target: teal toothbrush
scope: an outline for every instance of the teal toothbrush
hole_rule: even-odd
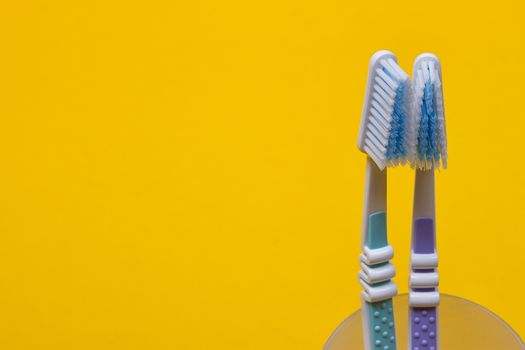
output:
[[[391,279],[395,276],[395,269],[390,260],[393,256],[393,249],[388,243],[386,225],[386,198],[387,172],[385,168],[406,163],[409,159],[410,147],[408,143],[409,121],[408,101],[410,88],[409,76],[398,66],[396,56],[388,51],[379,51],[373,55],[370,61],[367,88],[358,141],[358,148],[367,155],[365,195],[362,230],[362,252],[360,262],[362,269],[359,273],[359,281],[364,289],[361,293],[365,350],[396,350],[395,324],[392,299],[397,293],[397,287]]]

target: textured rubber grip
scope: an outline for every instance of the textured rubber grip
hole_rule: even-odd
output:
[[[394,321],[392,298],[381,302],[369,303],[369,307],[368,309],[369,315],[370,342],[373,346],[372,349],[391,350],[396,349],[396,345]]]
[[[411,327],[411,350],[437,350],[437,337],[438,333],[437,326],[437,311],[436,307],[430,307],[426,308],[411,308],[411,318],[412,322]]]

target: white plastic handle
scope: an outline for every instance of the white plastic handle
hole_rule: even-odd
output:
[[[381,263],[386,262],[393,258],[394,254],[393,246],[388,245],[387,246],[380,248],[375,249],[371,249],[366,246],[363,246],[363,252],[360,256],[361,261],[365,262],[368,265],[373,265]]]
[[[432,292],[424,291],[426,292],[417,292],[411,291],[409,294],[409,307],[433,307],[439,305],[440,298],[437,290]]]
[[[397,295],[398,288],[397,288],[396,284],[391,281],[385,284],[378,286],[373,286],[368,284],[365,280],[360,279],[359,281],[361,285],[364,289],[361,293],[362,296],[366,301],[371,303],[389,299]]]
[[[371,267],[363,262],[361,262],[362,269],[359,273],[359,277],[364,280],[369,284],[373,284],[385,281],[390,279],[394,277],[396,272],[394,265],[390,263],[377,267]]]
[[[431,254],[417,254],[412,252],[411,257],[411,267],[415,269],[429,269],[436,268],[438,265],[438,257],[436,252],[435,252]]]
[[[436,288],[439,284],[439,277],[437,272],[412,272],[410,275],[410,288]]]

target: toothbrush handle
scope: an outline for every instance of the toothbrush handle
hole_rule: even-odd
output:
[[[396,341],[392,297],[397,294],[397,286],[390,280],[395,274],[394,266],[388,261],[393,257],[393,248],[388,244],[386,226],[386,170],[381,171],[370,158],[367,158],[367,166],[365,190],[365,202],[363,220],[361,265],[363,269],[359,273],[359,281],[365,290],[361,293],[363,321],[363,330],[365,350],[379,349],[384,350],[396,350]]]
[[[420,350],[424,349],[433,350],[438,350],[438,311],[437,307],[439,300],[437,266],[437,256],[435,246],[434,222],[433,218],[423,217],[414,219],[414,226],[412,242],[410,289],[409,299],[410,309],[409,317],[410,321],[409,327],[410,331],[410,350]]]
[[[366,166],[365,191],[364,208],[362,222],[362,235],[361,246],[363,247],[366,245],[368,237],[368,224],[370,215],[376,212],[386,212],[386,208],[387,204],[386,200],[387,190],[387,170],[380,170],[373,160],[367,155]]]
[[[410,311],[411,327],[410,343],[411,345],[410,350],[424,350],[422,349],[434,350],[438,350],[438,311],[437,307],[433,306],[434,307],[411,307]]]
[[[377,302],[363,302],[364,306],[362,310],[363,314],[363,318],[368,323],[364,326],[366,330],[364,336],[365,346],[365,350],[372,350],[376,349],[397,350],[395,330],[395,324],[393,312],[393,305],[392,298],[390,298],[385,300]]]
[[[434,172],[417,170],[414,200],[414,216],[412,234],[409,303],[410,307],[409,318],[409,350],[437,350],[439,344],[438,321],[438,309],[439,299],[435,226]]]

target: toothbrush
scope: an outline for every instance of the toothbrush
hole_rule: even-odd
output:
[[[360,257],[361,270],[358,275],[360,284],[364,289],[361,294],[365,350],[396,350],[396,340],[392,299],[397,293],[397,285],[391,280],[395,275],[395,267],[390,261],[393,257],[393,248],[388,244],[386,228],[386,189],[387,179],[386,168],[407,162],[409,153],[408,136],[409,117],[408,102],[410,88],[408,75],[398,66],[396,56],[388,51],[379,51],[373,55],[370,61],[367,87],[358,140],[358,148],[367,155],[365,189],[365,199],[362,228],[362,253]]]
[[[436,245],[435,218],[434,169],[447,166],[447,150],[440,63],[437,57],[431,54],[422,54],[416,58],[413,70],[413,95],[412,118],[414,140],[413,159],[413,165],[416,169],[411,250],[410,285],[409,300],[409,350],[437,350],[439,345],[438,308],[440,299],[438,288],[439,279],[437,270],[438,262]]]

